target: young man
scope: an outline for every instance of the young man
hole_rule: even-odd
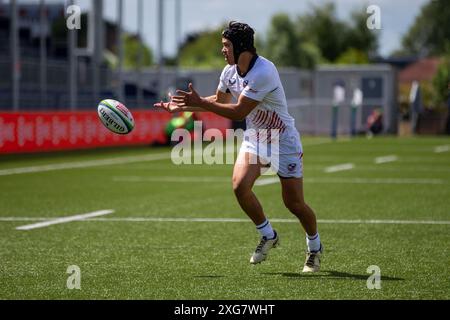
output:
[[[273,229],[252,189],[264,166],[263,156],[258,145],[259,139],[253,133],[259,130],[279,130],[278,174],[282,188],[282,197],[285,205],[300,221],[305,231],[308,250],[303,272],[318,272],[320,268],[320,260],[323,249],[318,232],[315,214],[304,201],[303,188],[302,147],[299,134],[294,125],[294,120],[289,114],[284,90],[277,70],[273,63],[257,54],[254,45],[254,30],[245,23],[231,22],[228,27],[222,34],[223,54],[228,65],[223,70],[216,95],[201,98],[190,83],[188,92],[177,90],[178,95],[172,97],[170,102],[161,102],[154,105],[170,112],[191,111],[208,111],[233,120],[246,119],[247,129],[233,173],[233,190],[241,207],[253,222],[261,236],[261,240],[249,261],[254,265],[265,260],[270,249],[278,245],[279,239],[277,232]],[[232,103],[233,96],[238,103]]]

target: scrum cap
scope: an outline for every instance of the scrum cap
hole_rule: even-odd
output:
[[[251,53],[256,54],[256,50],[254,46],[254,31],[248,24],[233,21],[229,23],[227,28],[222,32],[222,36],[232,42],[234,51],[234,59],[236,64],[238,63],[239,57],[242,53],[246,51],[250,51]]]

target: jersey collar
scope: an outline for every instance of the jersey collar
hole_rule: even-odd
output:
[[[236,63],[236,69],[238,74],[241,78],[245,78],[246,76],[251,70],[254,66],[256,62],[259,57],[256,53],[250,62],[249,67],[246,73],[242,74],[241,73],[239,69],[239,67]]]

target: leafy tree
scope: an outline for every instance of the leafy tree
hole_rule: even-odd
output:
[[[297,66],[298,64],[299,50],[298,39],[296,34],[294,25],[287,14],[278,14],[272,18],[270,27],[268,31],[265,49],[265,54],[278,65],[283,66]]]
[[[145,67],[153,65],[153,55],[151,49],[143,44],[142,43],[137,36],[129,35],[125,35],[124,42],[124,69],[133,69],[138,67],[139,59],[139,52],[141,45],[143,50],[142,66]]]
[[[278,66],[305,68],[314,68],[318,63],[328,62],[332,63],[339,62],[367,63],[370,56],[375,54],[378,48],[378,34],[370,30],[366,27],[367,14],[364,7],[353,12],[349,21],[342,21],[337,18],[335,5],[331,3],[326,3],[322,6],[313,6],[310,12],[300,16],[293,20],[286,14],[277,14],[272,18],[266,39],[261,38],[261,34],[257,34],[255,41],[258,52],[271,60]],[[224,27],[223,25],[217,29],[190,35],[182,47],[180,57],[181,67],[223,68],[224,63],[223,58],[220,53],[221,47],[220,34]]]
[[[435,106],[437,107],[441,106],[447,102],[449,98],[449,89],[448,87],[450,83],[450,54],[449,56],[444,57],[438,68],[438,70],[432,82],[434,91],[433,100]]]
[[[291,20],[287,14],[277,14],[272,19],[270,29],[269,29],[265,46],[264,54],[278,66],[288,66],[312,69],[321,59],[321,55],[319,50],[315,45],[310,42],[303,42],[296,31],[295,25]]]
[[[348,34],[349,26],[343,22],[339,21],[336,16],[335,9],[335,5],[331,3],[327,3],[322,6],[314,6],[311,12],[298,17],[297,22],[297,27],[300,38],[313,43],[318,47],[322,55],[327,61],[332,62],[345,51],[345,42]]]
[[[426,56],[439,55],[447,52],[450,44],[450,6],[447,0],[433,0],[423,6],[419,15],[412,26],[403,38],[402,41],[402,50],[396,53],[403,54]]]
[[[367,15],[365,7],[356,10],[351,13],[351,17],[349,21],[342,21],[337,18],[335,5],[332,3],[326,3],[322,6],[314,6],[310,12],[297,18],[297,27],[299,38],[305,42],[310,42],[318,47],[325,60],[331,63],[368,63],[369,57],[376,54],[378,47],[378,36],[377,32],[367,28]]]
[[[221,33],[224,28],[224,25],[216,29],[206,31],[199,33],[190,35],[181,47],[179,60],[182,67],[189,67],[212,68],[222,69],[226,63],[222,54],[221,53],[222,48],[221,37]]]
[[[360,50],[353,48],[348,48],[342,55],[337,58],[336,63],[339,64],[368,64],[369,60],[368,55],[364,52]]]
[[[365,7],[363,7],[359,10],[356,10],[351,13],[351,18],[349,28],[347,31],[346,37],[344,45],[347,49],[346,50],[347,53],[351,48],[358,50],[367,56],[375,56],[378,49],[378,35],[377,31],[371,30],[367,27],[367,15]]]

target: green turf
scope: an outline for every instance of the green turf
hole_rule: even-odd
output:
[[[110,220],[71,222],[28,231],[19,231],[14,228],[36,221],[0,221],[0,299],[285,299],[450,299],[450,293],[450,225],[394,224],[357,224],[325,223],[319,224],[325,251],[321,273],[306,276],[300,272],[304,259],[305,242],[299,223],[273,223],[281,238],[281,247],[271,251],[268,261],[253,267],[247,262],[259,239],[251,222],[139,222]],[[0,176],[0,217],[60,217],[107,209],[115,209],[106,219],[133,217],[188,218],[245,218],[233,195],[230,182],[232,166],[174,166],[169,159],[117,165]],[[434,153],[434,146],[450,145],[450,138],[416,138],[400,139],[388,137],[369,140],[361,138],[349,141],[331,142],[323,138],[304,138],[305,164],[305,197],[320,219],[405,220],[450,221],[450,152]],[[77,152],[72,153],[12,156],[0,158],[0,171],[4,169],[149,154],[171,153],[169,148],[136,148]],[[270,218],[292,219],[282,203],[279,183],[254,188]],[[81,268],[81,290],[70,290],[65,286],[69,275],[66,271],[71,264]],[[373,264],[381,267],[381,290],[369,290],[366,285],[369,274],[366,269]],[[217,181],[201,182],[172,182],[154,181],[158,178],[217,177]],[[326,174],[323,168],[343,163],[354,163],[354,170]],[[399,161],[374,165],[374,157],[396,155]],[[373,179],[406,181],[410,183],[370,183]]]

